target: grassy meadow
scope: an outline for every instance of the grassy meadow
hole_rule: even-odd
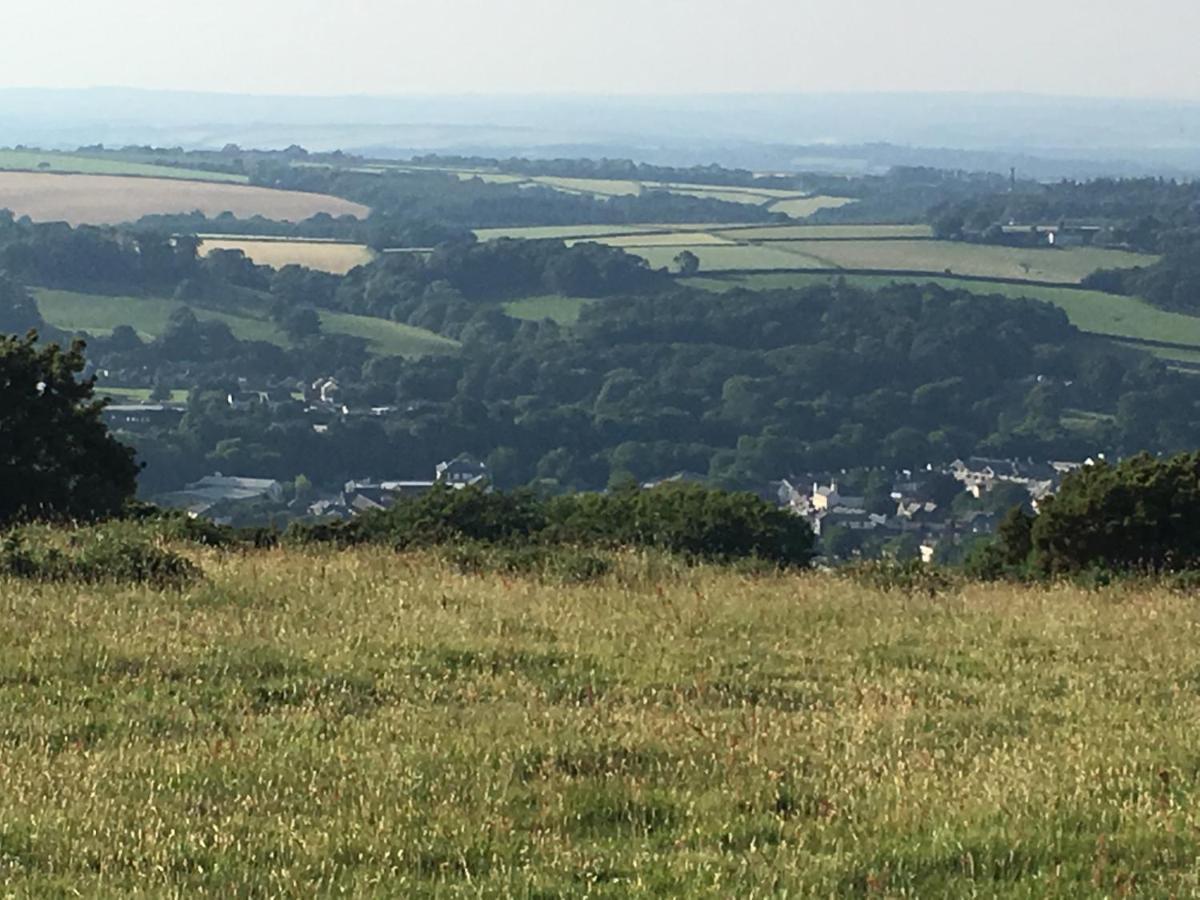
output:
[[[105,225],[135,221],[146,215],[200,211],[212,217],[228,211],[243,219],[259,215],[276,220],[301,221],[323,212],[335,216],[349,215],[364,218],[370,213],[368,207],[332,196],[211,181],[192,181],[174,177],[136,177],[106,174],[55,174],[47,172],[0,171],[0,207],[37,221],[64,221],[73,225],[84,224]]]
[[[48,151],[0,150],[0,170],[76,174],[154,177],[158,178],[235,183],[247,183],[248,177],[243,175],[145,163],[108,158],[93,157]]]
[[[561,325],[572,325],[576,323],[584,307],[591,303],[599,302],[593,299],[570,297],[558,295],[536,296],[513,301],[504,304],[504,311],[511,317],[523,320],[539,321],[549,319]]]
[[[185,304],[168,298],[111,296],[58,290],[36,289],[34,293],[40,312],[48,324],[67,332],[86,332],[93,335],[108,335],[119,325],[131,325],[144,340],[153,339],[165,331],[171,314]],[[322,328],[327,333],[366,338],[370,352],[376,355],[421,356],[454,352],[458,343],[426,330],[378,318],[328,311],[321,311]],[[238,339],[260,341],[287,347],[291,342],[262,311],[225,312],[192,306],[198,319],[225,322]]]
[[[0,793],[0,880],[9,896],[714,897],[1045,897],[1196,896],[1200,889],[1197,830],[1200,609],[1194,599],[1152,588],[954,588],[936,596],[880,593],[834,575],[760,575],[678,565],[657,557],[626,557],[598,582],[575,584],[519,576],[467,575],[431,556],[384,552],[188,551],[207,573],[204,583],[181,590],[0,581],[7,627],[0,636],[4,791]]]

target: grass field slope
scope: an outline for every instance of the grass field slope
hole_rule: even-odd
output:
[[[130,325],[146,340],[163,334],[172,313],[183,305],[180,301],[151,297],[125,297],[54,290],[35,290],[35,295],[40,312],[48,324],[68,332],[86,332],[93,335],[106,335],[119,325]],[[415,357],[454,352],[459,347],[456,342],[429,331],[386,320],[343,313],[325,311],[320,314],[324,332],[364,338],[373,354]],[[266,315],[251,311],[236,313],[192,307],[199,319],[224,321],[239,340],[263,341],[286,347],[290,345],[289,340]]]
[[[686,281],[691,285],[718,292],[739,288],[758,290],[800,288],[844,277],[848,283],[873,290],[894,283],[935,283],[950,289],[967,289],[976,294],[994,294],[1043,300],[1064,309],[1073,324],[1081,330],[1114,338],[1158,343],[1177,346],[1150,348],[1157,356],[1194,364],[1200,351],[1200,317],[1160,309],[1140,299],[1075,288],[942,278],[852,275],[840,276],[798,273],[765,273],[704,276]]]
[[[11,896],[730,897],[1195,897],[1200,890],[1195,840],[1200,781],[1195,739],[1200,611],[1194,599],[1155,589],[969,587],[933,597],[878,593],[833,576],[756,576],[632,557],[591,585],[543,583],[533,577],[466,576],[432,558],[384,552],[192,552],[208,580],[181,591],[0,581],[7,626],[0,636],[0,703],[4,716],[4,791],[0,793],[0,876]]]
[[[235,183],[244,183],[248,181],[247,176],[234,174],[105,158],[100,158],[47,151],[11,150],[0,150],[0,170],[11,171],[45,172],[67,174],[120,175]]]
[[[259,215],[276,220],[299,221],[323,212],[335,216],[349,215],[363,218],[370,212],[366,206],[331,196],[226,183],[188,181],[175,178],[154,178],[108,175],[87,175],[16,172],[0,172],[0,209],[9,209],[19,216],[28,216],[36,221],[64,221],[73,224],[120,224],[153,214],[201,212],[212,217],[228,211],[243,219]]]
[[[366,245],[323,240],[315,240],[210,236],[203,236],[199,249],[200,256],[206,256],[215,250],[239,250],[256,264],[270,266],[277,269],[290,265],[299,265],[315,270],[342,275],[359,266],[369,264],[376,256]]]

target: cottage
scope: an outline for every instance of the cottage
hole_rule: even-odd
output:
[[[835,509],[840,507],[856,509],[865,508],[866,502],[865,497],[845,495],[841,493],[837,482],[834,481],[827,487],[814,483],[810,502],[813,509],[819,511],[826,511]]]
[[[487,465],[477,460],[469,454],[463,454],[450,461],[440,463],[436,468],[435,472],[436,482],[457,488],[487,484],[490,479],[490,471]]]

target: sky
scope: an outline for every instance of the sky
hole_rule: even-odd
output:
[[[1200,99],[1200,66],[1195,65],[1195,39],[1200,30],[1200,2],[1193,0],[768,0],[219,0],[152,4],[139,0],[42,0],[4,6],[5,49],[0,56],[0,85],[11,87],[71,87],[116,86],[291,95],[519,93],[653,94],[779,92],[1015,91],[1056,95]]]

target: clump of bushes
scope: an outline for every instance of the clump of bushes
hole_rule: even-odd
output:
[[[572,583],[585,583],[601,579],[615,569],[612,560],[579,548],[565,547],[549,547],[542,545],[508,546],[471,543],[446,548],[441,555],[445,560],[464,574],[480,574],[497,572],[536,577],[549,582]]]
[[[143,584],[162,589],[183,589],[204,577],[202,571],[188,559],[155,543],[145,531],[117,524],[72,531],[64,541],[60,535],[45,529],[25,528],[10,532],[0,540],[0,576],[47,582]]]
[[[134,502],[127,505],[123,518],[127,521],[139,523],[164,540],[191,543],[207,547],[222,549],[268,549],[278,546],[280,539],[279,532],[271,527],[240,528],[216,523],[208,519],[190,516],[185,511],[164,509],[148,504]]]
[[[879,561],[866,561],[846,567],[845,574],[856,583],[870,589],[886,593],[919,594],[934,596],[944,593],[958,587],[961,579],[955,578],[952,573],[940,568],[926,565],[917,560],[900,561],[883,560]]]
[[[751,494],[729,492],[691,484],[665,486],[649,490],[632,489],[603,494],[578,494],[545,499],[529,492],[495,493],[472,487],[462,491],[440,486],[422,497],[402,500],[388,510],[372,512],[346,523],[294,525],[286,538],[297,543],[332,543],[341,546],[381,542],[402,548],[468,543],[503,547],[644,548],[676,553],[689,559],[722,562],[754,558],[782,567],[807,567],[814,555],[814,535],[805,521]]]
[[[1002,523],[994,541],[975,552],[966,562],[967,574],[984,579],[1071,577],[1096,579],[1096,574],[1165,576],[1200,571],[1200,453],[1185,453],[1164,460],[1144,453],[1113,465],[1104,462],[1080,469],[1067,477],[1057,495],[1043,501],[1036,517],[1014,508]]]

